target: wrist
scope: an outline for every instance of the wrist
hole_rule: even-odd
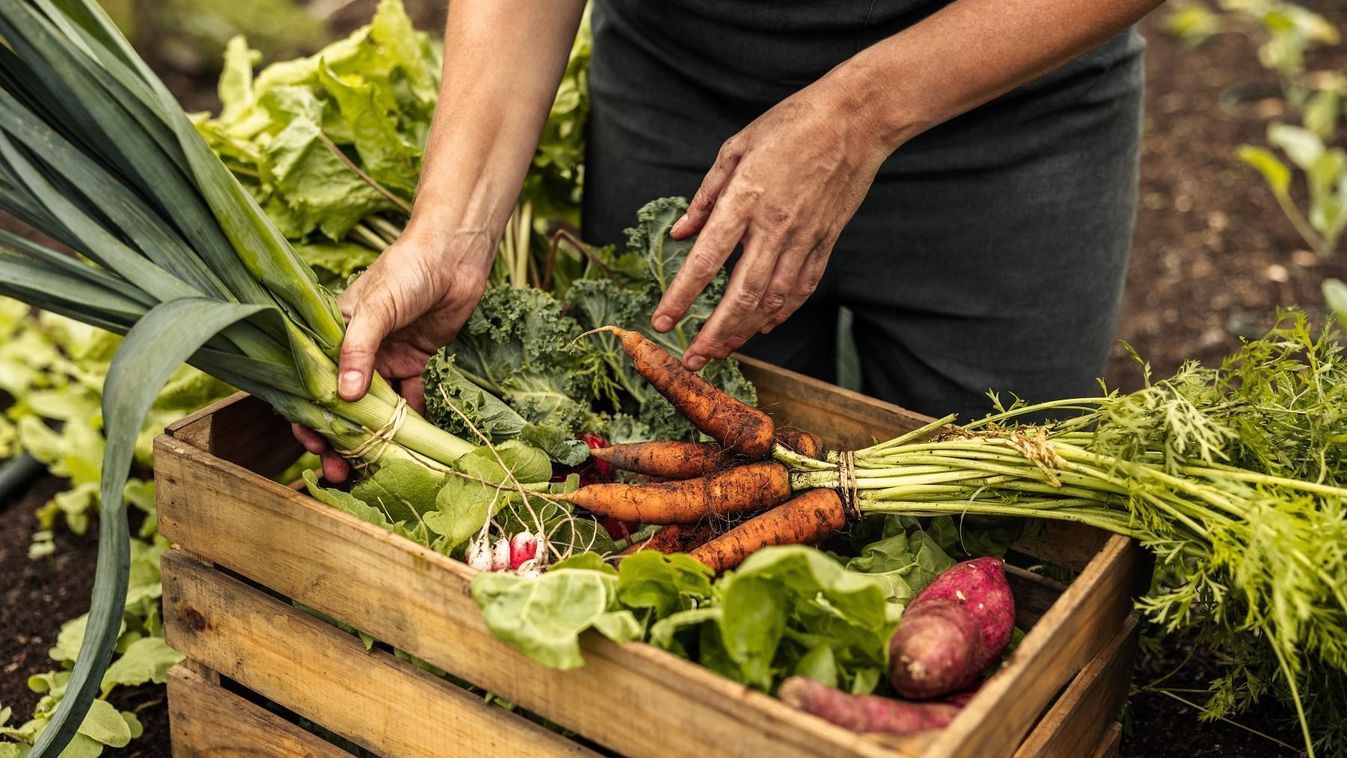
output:
[[[414,212],[398,241],[399,246],[406,246],[431,259],[438,265],[455,268],[466,266],[474,270],[488,271],[493,260],[503,224],[490,224],[485,220],[475,223],[460,215],[456,217],[445,214],[424,213],[418,214]]]
[[[913,92],[914,78],[895,76],[891,65],[884,65],[866,50],[831,70],[824,79],[832,93],[833,108],[838,117],[856,124],[874,148],[887,157],[912,138],[940,121],[921,106],[928,100]]]

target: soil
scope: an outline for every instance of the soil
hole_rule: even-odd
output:
[[[1193,50],[1159,30],[1163,10],[1143,24],[1148,39],[1146,117],[1142,159],[1141,202],[1126,286],[1120,336],[1150,362],[1157,376],[1168,376],[1187,359],[1213,364],[1239,347],[1239,338],[1258,336],[1274,322],[1277,306],[1299,306],[1314,315],[1325,311],[1319,284],[1327,277],[1347,278],[1347,255],[1320,259],[1294,231],[1261,178],[1233,155],[1240,144],[1264,144],[1268,114],[1280,113],[1280,102],[1267,100],[1232,109],[1219,102],[1229,87],[1277,92],[1277,79],[1259,65],[1250,42],[1238,34],[1222,34]],[[1140,385],[1140,372],[1121,345],[1112,353],[1108,376],[1110,384],[1129,391]],[[1310,54],[1308,69],[1347,70],[1347,44]],[[1339,29],[1347,29],[1347,8],[1338,0],[1300,2],[1323,14]]]
[[[1247,39],[1221,34],[1193,51],[1160,32],[1156,19],[1149,19],[1147,120],[1142,165],[1142,193],[1120,333],[1163,377],[1190,358],[1213,363],[1237,348],[1240,336],[1254,336],[1271,324],[1278,306],[1297,305],[1316,315],[1324,310],[1319,282],[1330,276],[1347,279],[1347,257],[1319,258],[1297,236],[1260,179],[1233,156],[1238,144],[1262,142],[1267,114],[1279,107],[1275,101],[1254,102],[1244,110],[1223,108],[1219,96],[1233,85],[1276,85],[1257,63]],[[49,477],[34,484],[25,495],[0,504],[0,705],[11,706],[21,722],[39,698],[25,687],[27,676],[52,668],[47,653],[61,623],[87,609],[97,542],[93,533],[78,538],[58,529],[54,556],[33,562],[25,555],[36,525],[33,513],[61,484]],[[1124,756],[1277,756],[1294,752],[1230,724],[1198,722],[1195,710],[1164,694],[1140,690],[1130,701]],[[126,751],[133,755],[169,755],[167,713],[163,688],[145,686],[114,695],[117,706],[137,712],[147,732]],[[1298,744],[1298,733],[1284,708],[1271,704],[1239,719],[1243,725],[1290,744]],[[1140,688],[1168,673],[1191,652],[1187,645],[1169,639],[1162,654],[1140,657],[1134,685]],[[213,108],[213,82],[169,71],[168,81],[192,109]],[[1216,669],[1199,654],[1194,662],[1164,682],[1167,689],[1203,688]],[[1127,390],[1140,385],[1140,372],[1122,347],[1114,351],[1107,377],[1111,385]],[[1310,67],[1347,70],[1346,45],[1311,56]],[[1347,10],[1336,0],[1306,2],[1340,27],[1347,28]],[[354,26],[372,10],[373,0],[356,0],[338,17],[338,26]],[[441,4],[418,1],[416,16],[423,27],[439,25]]]

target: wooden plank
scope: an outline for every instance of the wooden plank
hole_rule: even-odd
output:
[[[1010,564],[1005,564],[1005,571],[1015,599],[1016,625],[1022,629],[1032,628],[1063,592],[1066,585]]]
[[[801,714],[767,695],[750,690],[686,660],[643,644],[617,645],[594,634],[584,640],[585,667],[561,672],[540,666],[490,633],[467,592],[472,572],[465,565],[333,509],[167,436],[157,439],[156,457],[160,467],[160,530],[173,542],[226,568],[351,625],[534,712],[627,755],[666,755],[675,744],[679,752],[716,754],[729,744],[745,754],[802,755],[887,755],[875,741]],[[609,703],[620,703],[626,718],[614,719]],[[170,596],[166,579],[165,606],[178,607]]]
[[[831,448],[856,449],[870,445],[873,441],[890,438],[928,423],[931,418],[855,392],[742,355],[736,355],[744,374],[757,387],[759,405],[779,422],[817,434]]]
[[[1023,739],[1031,726],[1062,687],[1118,633],[1131,609],[1133,581],[1139,560],[1139,548],[1128,538],[1115,535],[1030,631],[1000,671],[987,680],[973,700],[930,746],[925,755],[1010,756]]]
[[[299,756],[310,758],[349,758],[350,754],[249,701],[212,683],[180,664],[169,671],[167,684],[172,747],[174,756],[226,756],[276,758]]]
[[[1127,618],[1122,629],[1097,656],[1086,665],[1035,727],[1016,754],[1016,758],[1031,758],[1038,756],[1069,758],[1088,754],[1108,738],[1107,733],[1125,702],[1129,689],[1139,624],[1136,613],[1131,613]]]
[[[1095,752],[1092,754],[1092,758],[1118,758],[1121,753],[1122,724],[1115,722],[1107,729],[1104,737],[1101,741]]]
[[[584,747],[386,653],[366,651],[359,639],[175,551],[170,551],[162,557],[166,639],[171,646],[255,692],[381,755],[417,756],[470,755],[506,750],[545,755],[593,755]]]

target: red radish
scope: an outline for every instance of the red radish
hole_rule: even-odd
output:
[[[890,681],[900,694],[915,699],[930,699],[968,688],[1002,652],[1009,641],[1014,626],[1014,604],[1001,559],[980,558],[958,564],[942,574],[910,603],[904,612],[901,623],[890,642]]]
[[[787,704],[853,731],[904,734],[942,728],[948,725],[963,707],[948,703],[916,703],[872,695],[853,695],[797,675],[787,679],[778,690],[778,697]]]
[[[467,547],[465,555],[465,562],[472,568],[479,571],[492,571],[492,552],[487,538],[473,539]]]
[[[593,459],[595,481],[613,481],[615,473],[612,465],[602,460]],[[590,450],[600,449],[609,447],[609,443],[605,438],[591,432],[581,432],[577,437],[585,443]],[[591,482],[582,482],[582,484]]]
[[[502,537],[495,542],[492,549],[491,558],[491,571],[497,571],[507,570],[510,566],[510,541]]]
[[[527,530],[514,535],[510,542],[510,548],[509,569],[517,569],[526,562],[534,559],[538,551],[539,543],[537,536]]]
[[[600,523],[614,541],[626,540],[629,541],[634,531],[633,526],[635,526],[634,522],[627,522],[611,517],[600,517]]]

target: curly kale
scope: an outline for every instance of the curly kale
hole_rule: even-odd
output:
[[[582,333],[610,324],[638,330],[678,356],[684,352],[723,294],[726,278],[722,273],[712,282],[673,331],[661,335],[650,328],[650,316],[692,248],[690,241],[673,241],[668,232],[687,207],[682,198],[663,198],[647,204],[639,212],[636,226],[627,230],[627,249],[621,253],[591,251],[594,264],[557,294],[534,289],[490,288],[454,344],[433,357],[425,375],[428,418],[458,434],[470,434],[459,412],[466,415],[493,441],[518,438],[543,447],[557,460],[568,462],[556,453],[573,450],[560,445],[581,431],[595,432],[617,442],[644,439],[696,439],[697,431],[635,371],[617,339],[606,332],[575,340]],[[732,360],[712,361],[701,373],[709,381],[745,402],[756,402],[755,390]]]

